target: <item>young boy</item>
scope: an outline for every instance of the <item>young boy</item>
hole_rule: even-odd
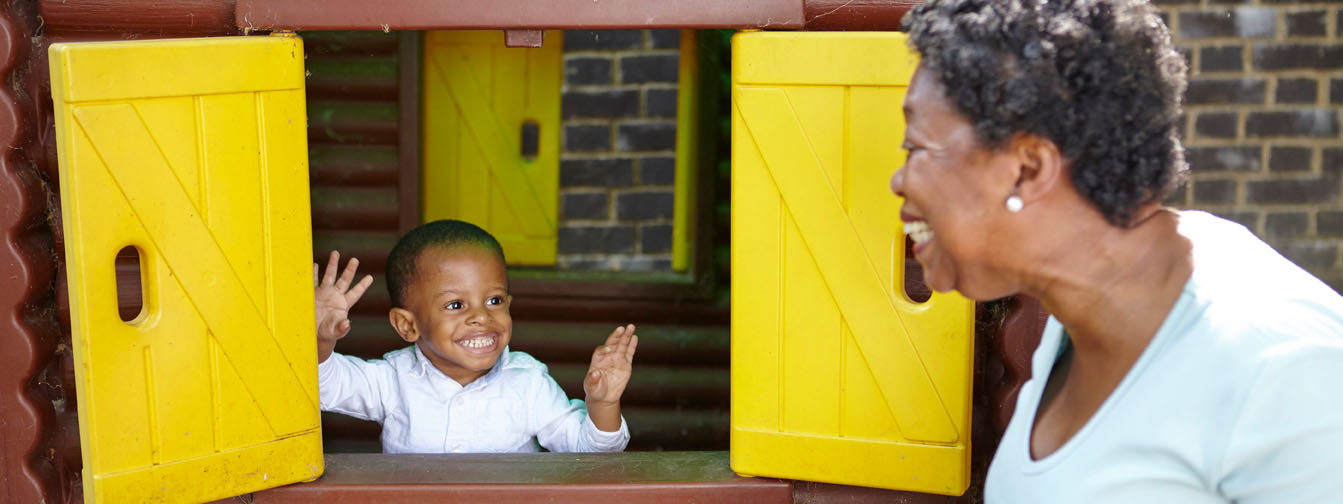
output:
[[[372,283],[370,275],[351,286],[359,262],[352,257],[338,278],[339,253],[332,251],[325,273],[318,284],[318,266],[314,264],[317,316],[320,409],[383,423],[382,450],[388,453],[495,452],[537,452],[536,441],[552,452],[622,452],[629,440],[628,429],[620,413],[619,400],[628,381],[637,342],[633,325],[617,328],[594,353],[584,383],[587,402],[569,399],[547,372],[546,366],[525,353],[508,351],[512,328],[508,282],[502,248],[490,234],[476,226],[462,221],[440,220],[419,226],[402,237],[389,255],[386,275],[392,306],[388,314],[392,327],[411,346],[385,354],[384,359],[369,361],[333,353],[335,342],[349,331],[348,311]]]

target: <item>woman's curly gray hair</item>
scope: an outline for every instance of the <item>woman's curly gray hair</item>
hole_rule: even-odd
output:
[[[995,150],[1016,133],[1036,134],[1054,141],[1070,164],[1071,184],[1115,225],[1130,227],[1140,206],[1166,198],[1181,182],[1187,170],[1179,138],[1180,104],[1187,80],[1184,59],[1172,46],[1169,31],[1150,4],[1136,0],[932,0],[913,9],[903,22],[912,46],[921,54],[923,65],[937,76],[949,101],[975,125],[979,142]]]

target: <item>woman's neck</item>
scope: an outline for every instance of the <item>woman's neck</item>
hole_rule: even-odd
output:
[[[1047,246],[1039,250],[1045,269],[1027,284],[1026,293],[1038,297],[1049,312],[1061,322],[1070,336],[1079,360],[1102,358],[1131,363],[1141,352],[1157,331],[1178,298],[1192,271],[1191,244],[1177,231],[1179,216],[1175,212],[1153,208],[1132,228],[1121,228],[1110,225],[1097,214],[1070,219],[1076,232],[1041,242]]]

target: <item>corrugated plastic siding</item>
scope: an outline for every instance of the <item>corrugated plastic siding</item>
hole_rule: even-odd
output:
[[[340,352],[371,359],[405,345],[387,324],[388,297],[383,277],[386,256],[398,237],[398,210],[398,35],[375,32],[305,32],[308,75],[309,150],[315,259],[323,264],[330,249],[361,259],[361,271],[375,275],[375,284],[353,312],[352,331],[337,347]],[[643,326],[634,375],[623,398],[624,414],[632,432],[631,450],[670,450],[727,449],[728,424],[728,339],[726,327],[686,328]],[[613,313],[609,324],[546,323],[516,319],[512,349],[529,352],[550,367],[551,373],[571,397],[582,397],[581,381],[592,351],[619,322],[639,322],[635,313]],[[379,425],[333,414],[323,414],[326,451],[379,451]]]

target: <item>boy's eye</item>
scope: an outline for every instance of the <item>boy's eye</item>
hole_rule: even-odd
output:
[[[462,308],[463,304],[459,301],[452,301],[446,305],[446,308],[452,310],[457,310]]]
[[[499,296],[494,296],[487,299],[487,304],[492,305],[501,305],[504,301],[503,297]]]

